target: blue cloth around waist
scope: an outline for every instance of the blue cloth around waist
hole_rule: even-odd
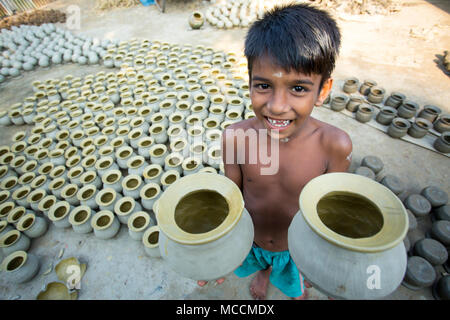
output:
[[[264,270],[272,266],[272,270],[269,279],[271,283],[287,296],[292,297],[298,297],[302,295],[304,290],[303,280],[297,268],[288,251],[273,252],[265,250],[259,247],[254,245],[247,257],[244,261],[241,266],[237,268],[234,272],[238,277],[246,277],[255,272],[260,270]]]

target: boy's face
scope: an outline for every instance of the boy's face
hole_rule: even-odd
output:
[[[315,105],[320,106],[328,95],[331,89],[332,83],[332,79],[327,79],[319,93],[320,84],[322,76],[317,74],[306,75],[293,70],[289,72],[280,67],[275,65],[268,57],[254,60],[250,82],[250,93],[253,109],[257,118],[264,126],[273,138],[284,139],[292,137],[300,132],[310,115]]]

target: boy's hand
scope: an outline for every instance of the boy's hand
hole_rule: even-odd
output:
[[[205,286],[208,282],[209,281],[204,281],[201,280],[197,281],[197,284],[201,287]],[[222,284],[225,280],[225,278],[221,278],[216,280],[216,284]]]

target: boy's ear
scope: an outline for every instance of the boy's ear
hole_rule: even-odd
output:
[[[331,92],[332,87],[333,83],[333,79],[332,78],[328,78],[324,83],[317,99],[315,106],[321,106]]]

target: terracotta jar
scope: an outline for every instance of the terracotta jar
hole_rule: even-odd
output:
[[[357,78],[353,77],[346,79],[343,86],[343,91],[349,94],[357,92],[359,85],[359,81]]]
[[[153,207],[160,228],[159,239],[159,247],[162,258],[167,262],[168,266],[181,275],[196,280],[210,280],[217,279],[226,275],[238,267],[248,254],[252,246],[254,233],[252,220],[245,208],[241,192],[231,180],[222,176],[205,173],[197,173],[180,179],[167,188]],[[205,211],[207,204],[209,208]]]
[[[384,103],[385,106],[389,106],[394,108],[397,109],[403,102],[406,98],[407,97],[403,94],[399,92],[392,92],[390,96],[388,97]]]
[[[402,103],[402,104],[398,109],[398,117],[403,117],[401,118],[409,119],[415,117],[419,108],[419,106],[417,103],[407,100]]]
[[[443,132],[440,137],[436,138],[434,143],[433,145],[435,149],[443,153],[449,153],[450,151],[450,132]]]
[[[377,86],[374,86],[370,88],[369,93],[367,98],[369,102],[377,104],[377,103],[381,103],[383,101],[385,92],[385,89]]]
[[[397,110],[394,108],[389,106],[385,106],[379,111],[376,117],[376,121],[381,124],[386,125],[390,125],[390,124],[392,121],[397,115]]]
[[[332,297],[347,299],[375,299],[387,296],[397,288],[403,279],[406,270],[407,256],[403,241],[408,229],[408,220],[406,211],[400,200],[388,189],[371,179],[350,173],[328,173],[312,179],[303,189],[299,198],[299,210],[294,217],[288,230],[288,243],[290,254],[303,276],[317,289]]]
[[[369,122],[373,117],[375,108],[367,104],[361,104],[358,108],[357,112],[356,113],[356,120],[363,123]]]
[[[432,127],[432,123],[426,119],[424,118],[415,118],[414,122],[408,130],[408,134],[412,137],[417,138],[421,138],[425,136]]]
[[[434,123],[434,128],[437,132],[442,133],[448,131],[450,131],[450,115],[448,114],[444,114],[446,115],[441,115]]]
[[[388,129],[388,133],[391,137],[396,138],[400,138],[406,135],[407,132],[411,125],[409,121],[405,119],[401,118],[394,118]]]

